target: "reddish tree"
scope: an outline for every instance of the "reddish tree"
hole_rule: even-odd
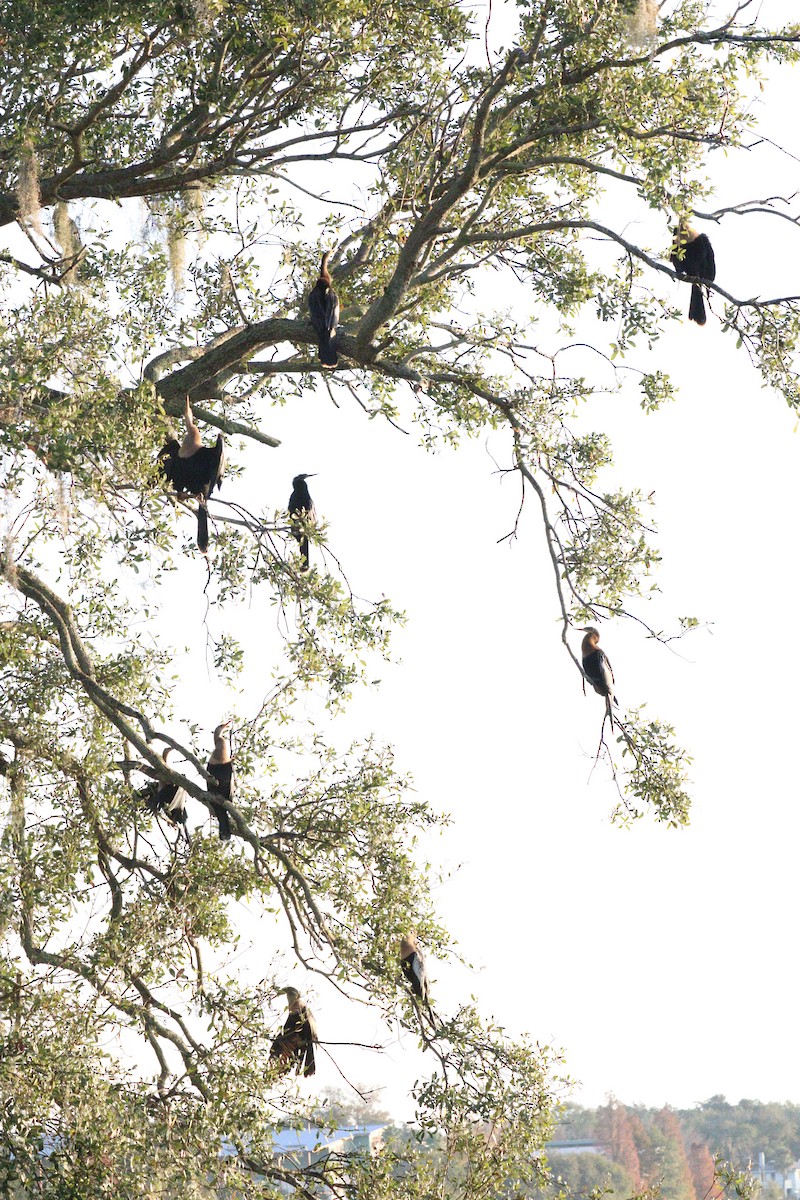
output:
[[[653,1132],[657,1143],[656,1151],[661,1182],[661,1194],[664,1200],[703,1200],[702,1196],[696,1196],[693,1178],[688,1161],[681,1128],[674,1112],[666,1106],[655,1115]]]
[[[607,1104],[597,1110],[596,1136],[599,1143],[606,1149],[612,1160],[623,1168],[629,1175],[636,1189],[640,1189],[642,1178],[639,1157],[635,1141],[633,1123],[626,1107],[610,1095]]]
[[[703,1142],[695,1141],[690,1146],[687,1156],[690,1171],[694,1185],[696,1200],[705,1200],[706,1196],[713,1196],[715,1166],[713,1157],[707,1145]]]

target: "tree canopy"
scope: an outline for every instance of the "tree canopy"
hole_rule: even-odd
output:
[[[532,0],[509,13],[504,48],[491,47],[465,8],[436,0],[273,4],[214,0],[117,4],[1,3],[3,144],[0,220],[6,228],[0,344],[2,767],[6,812],[2,848],[2,1153],[7,1182],[50,1195],[186,1193],[234,1176],[237,1188],[308,1189],[325,1180],[337,1193],[430,1195],[431,1179],[468,1181],[471,1197],[538,1178],[558,1089],[549,1048],[513,1042],[469,1005],[429,1021],[404,989],[397,959],[398,937],[412,928],[433,955],[453,953],[432,906],[427,836],[446,819],[412,793],[389,748],[366,738],[343,750],[326,723],[387,653],[399,614],[388,599],[356,596],[321,527],[308,526],[311,566],[306,572],[283,509],[253,511],[236,501],[236,479],[261,470],[276,442],[269,415],[315,386],[380,421],[414,421],[428,450],[492,429],[504,431],[522,503],[538,506],[567,668],[582,679],[573,631],[603,618],[633,616],[651,636],[642,602],[658,559],[643,496],[614,486],[610,440],[581,422],[581,406],[596,390],[573,330],[588,311],[598,327],[595,350],[650,411],[672,396],[669,378],[646,368],[646,350],[676,318],[670,248],[676,222],[792,217],[789,198],[747,200],[724,211],[703,209],[708,151],[745,152],[752,127],[748,82],[771,62],[795,62],[800,28],[761,29],[749,0],[724,13],[705,0]],[[276,954],[255,982],[224,965],[242,900],[307,979],[340,991],[421,1037],[434,1065],[416,1089],[420,1130],[447,1137],[437,1160],[341,1164],[288,1171],[271,1158],[274,1127],[301,1120],[307,1103],[270,1058],[286,965]],[[187,395],[199,424],[226,437],[234,479],[209,505],[213,531],[206,592],[222,633],[200,635],[216,678],[234,683],[245,659],[230,613],[252,595],[275,617],[260,649],[261,700],[233,717],[238,792],[228,804],[234,839],[224,844],[197,825],[211,807],[207,738],[174,703],[177,653],[161,620],[173,580],[192,577],[190,501],[168,493],[155,456],[180,419]],[[614,757],[622,821],[650,813],[671,826],[688,820],[686,757],[667,722],[635,709],[602,726],[601,749]],[[798,297],[743,298],[710,283],[726,331],[794,407]],[[324,372],[305,305],[323,248],[341,301],[338,368]],[[179,786],[187,796],[189,838],[142,802],[151,782]],[[629,210],[663,213],[663,243],[640,246],[625,231]],[[486,310],[487,280],[501,279],[512,312]]]

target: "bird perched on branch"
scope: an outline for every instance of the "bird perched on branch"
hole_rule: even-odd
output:
[[[318,1041],[316,1022],[311,1011],[302,1000],[299,991],[291,986],[280,990],[287,998],[288,1015],[281,1033],[273,1040],[270,1051],[270,1059],[279,1061],[284,1073],[293,1069],[305,1076],[312,1076],[315,1072],[314,1044]]]
[[[214,741],[214,749],[208,761],[207,770],[217,781],[219,791],[227,801],[232,801],[235,789],[235,780],[234,769],[230,751],[229,732],[230,720],[217,726],[213,733]],[[220,840],[226,841],[231,839],[231,830],[229,814],[223,805],[211,802],[211,808],[218,822]]]
[[[325,252],[322,257],[318,281],[309,294],[308,304],[311,321],[318,338],[318,350],[320,363],[327,368],[335,367],[338,361],[336,339],[336,331],[339,315],[339,300],[333,287],[327,264],[330,257],[330,252]]]
[[[172,823],[186,827],[187,817],[185,805],[186,793],[177,784],[153,780],[137,793],[147,809],[155,815],[161,813]],[[167,746],[162,753],[162,759],[166,765],[171,748]]]
[[[173,438],[166,443],[159,455],[159,461],[165,476],[179,495],[190,495],[195,497],[198,503],[197,514],[197,545],[205,555],[209,544],[208,529],[207,501],[214,488],[221,488],[225,462],[223,437],[219,433],[214,446],[203,446],[200,432],[194,420],[189,399],[187,395],[184,415],[186,430],[182,443]]]
[[[674,229],[673,249],[670,261],[674,269],[680,278],[711,282],[715,280],[715,262],[713,249],[708,237],[685,225],[680,225]],[[700,283],[692,282],[689,319],[701,325],[706,324],[706,314],[702,290]]]
[[[429,980],[426,969],[424,957],[418,946],[416,935],[412,932],[402,937],[400,947],[400,962],[403,973],[410,985],[412,994],[420,999],[429,1007]]]
[[[613,724],[612,703],[616,704],[614,677],[610,662],[604,651],[598,646],[600,635],[595,627],[586,627],[583,631],[585,635],[581,644],[582,666],[584,674],[596,692],[605,698],[607,713]]]
[[[309,567],[309,542],[305,526],[315,523],[316,517],[314,505],[307,485],[305,481],[314,475],[306,473],[295,476],[292,481],[293,489],[288,504],[288,509],[292,534],[299,544],[305,567]]]

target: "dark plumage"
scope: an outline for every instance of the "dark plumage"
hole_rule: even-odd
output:
[[[315,1072],[314,1044],[318,1041],[316,1024],[313,1014],[301,999],[300,994],[296,989],[288,987],[283,990],[287,997],[288,1007],[288,1015],[281,1033],[273,1040],[270,1051],[270,1060],[278,1060],[284,1073],[293,1069],[305,1076],[312,1076]]]
[[[698,234],[693,229],[677,227],[674,232],[673,250],[670,261],[679,277],[710,282],[714,281],[716,272],[714,254],[709,238],[704,234]],[[706,321],[706,314],[701,285],[692,283],[689,313],[689,319],[703,326]]]
[[[170,822],[185,826],[187,819],[185,804],[186,793],[177,785],[172,783],[153,780],[137,793],[147,809],[155,815],[163,814]],[[171,748],[166,748],[162,753],[162,759],[166,763]]]
[[[217,727],[214,731],[215,746],[207,765],[207,770],[217,781],[219,791],[227,801],[232,801],[235,791],[235,774],[230,752],[229,739],[227,731],[231,722],[225,722]],[[229,814],[223,805],[217,804],[212,801],[211,808],[218,821],[219,837],[223,842],[231,839],[231,828]]]
[[[320,362],[327,368],[334,368],[338,362],[336,338],[336,331],[339,315],[339,302],[327,266],[330,255],[330,251],[323,254],[318,281],[307,297],[311,322],[318,337],[318,350]]]
[[[421,999],[425,1004],[429,1006],[429,981],[424,958],[413,933],[401,938],[400,953],[400,962],[403,973],[410,985],[413,995]]]
[[[610,718],[612,713],[612,703],[617,704],[615,693],[615,683],[611,665],[604,651],[598,647],[600,635],[598,630],[593,627],[587,627],[584,631],[585,635],[582,641],[581,651],[582,655],[582,666],[584,674],[596,692],[605,698],[607,712]]]
[[[165,476],[178,494],[194,496],[198,500],[197,517],[198,526],[197,545],[204,554],[208,551],[208,532],[207,501],[214,488],[221,488],[225,464],[223,435],[218,435],[214,446],[204,446],[193,418],[189,401],[187,396],[185,411],[186,433],[181,444],[174,438],[168,441],[159,453],[159,461]]]
[[[316,517],[314,505],[307,485],[305,480],[314,476],[306,473],[295,476],[292,481],[293,489],[288,504],[288,509],[292,534],[299,544],[305,567],[309,566],[309,542],[304,525],[314,524]]]

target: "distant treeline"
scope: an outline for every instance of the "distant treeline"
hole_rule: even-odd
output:
[[[594,1188],[612,1187],[614,1191],[632,1194],[659,1183],[663,1200],[704,1200],[713,1182],[715,1156],[720,1156],[739,1170],[757,1162],[760,1151],[780,1170],[785,1170],[800,1158],[800,1105],[743,1100],[732,1105],[722,1096],[716,1096],[690,1109],[652,1109],[637,1105],[626,1106],[615,1099],[595,1110],[569,1104],[554,1137],[558,1140],[590,1139],[602,1147],[613,1162],[596,1154],[551,1154],[551,1167],[576,1195],[588,1195]]]

